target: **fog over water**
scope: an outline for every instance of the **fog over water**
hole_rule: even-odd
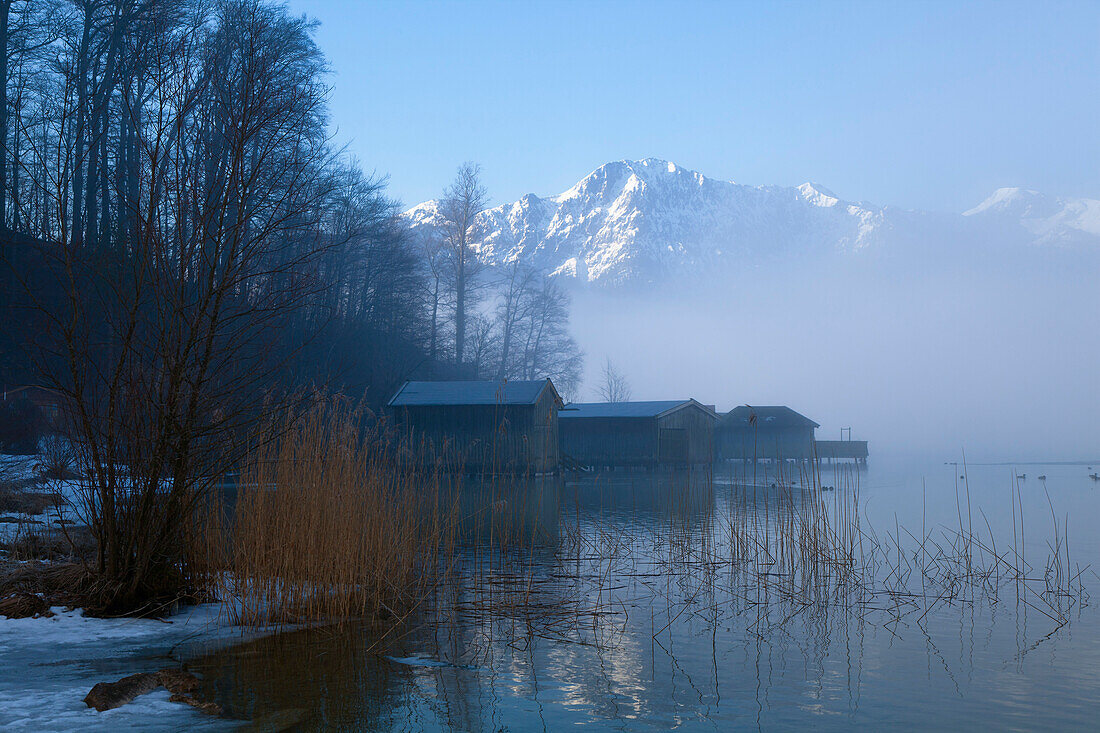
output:
[[[572,326],[586,354],[585,394],[593,399],[604,359],[611,358],[631,380],[634,399],[694,397],[725,411],[739,404],[787,404],[822,424],[817,437],[837,440],[842,427],[852,426],[852,438],[870,440],[872,455],[942,454],[954,460],[963,450],[972,461],[1091,460],[1100,457],[1100,270],[1096,252],[1066,249],[997,251],[990,247],[961,253],[948,251],[884,258],[860,253],[810,261],[770,261],[729,275],[620,290],[586,288],[576,294]]]

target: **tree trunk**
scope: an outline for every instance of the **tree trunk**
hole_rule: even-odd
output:
[[[110,187],[108,183],[109,176],[108,153],[108,138],[107,131],[109,124],[108,116],[104,113],[103,133],[100,140],[100,157],[101,172],[99,177],[100,187],[100,204],[101,220],[98,233],[99,240],[105,246],[110,246],[111,238]]]
[[[100,127],[101,117],[96,114],[91,117],[91,133],[88,140],[87,153],[87,173],[85,179],[85,197],[84,210],[85,230],[83,243],[94,248],[98,242],[98,225],[99,221],[96,196],[99,188],[99,180],[100,168],[99,159],[101,131]]]
[[[466,284],[465,261],[465,243],[459,253],[456,276],[456,299],[455,322],[455,360],[460,369],[463,361],[466,319],[465,306]]]
[[[497,379],[503,381],[507,375],[507,362],[512,336],[512,325],[510,316],[505,319],[499,367],[497,375]]]
[[[11,154],[12,225],[12,230],[19,231],[22,229],[22,222],[20,209],[22,205],[21,201],[19,188],[20,184],[19,175],[21,163],[19,153],[20,147],[19,132],[17,128],[12,136]],[[4,222],[0,221],[0,229]]]
[[[21,165],[20,152],[20,129],[18,124],[11,134],[10,148],[11,152],[11,193],[12,223],[11,228],[15,231],[21,231],[23,226],[21,213],[22,203],[20,193],[20,169]],[[21,85],[14,106],[17,121],[21,117],[23,105],[23,89]],[[0,220],[0,228],[4,222]],[[0,191],[5,187],[0,186]]]
[[[138,138],[142,125],[142,99],[145,93],[145,80],[141,79],[137,84],[135,94],[131,102],[129,113],[127,162],[126,177],[126,224],[121,234],[130,240],[136,237],[137,225],[137,213],[138,199],[140,192],[140,164],[138,150]]]
[[[85,213],[87,221],[86,244],[96,247],[101,241],[100,223],[106,224],[109,216],[107,204],[106,185],[108,171],[106,138],[108,129],[110,101],[115,87],[115,70],[124,22],[120,5],[116,5],[112,25],[110,42],[101,80],[93,102],[92,137],[89,143],[88,174]],[[97,211],[97,194],[101,194],[99,204],[102,208],[102,218]]]
[[[8,187],[7,166],[9,158],[8,153],[8,99],[7,95],[9,71],[8,67],[9,19],[12,0],[0,0],[0,231],[6,230],[7,195]]]
[[[435,375],[435,367],[437,356],[438,318],[439,294],[440,284],[438,276],[435,275],[432,296],[432,309],[429,348],[429,357],[433,378]]]
[[[72,177],[72,215],[70,225],[70,237],[74,245],[80,245],[83,241],[83,212],[82,207],[84,199],[83,175],[85,152],[85,121],[87,117],[87,93],[88,58],[92,26],[92,8],[85,6],[82,38],[78,51],[77,66],[77,100],[75,137],[73,146],[74,154]]]

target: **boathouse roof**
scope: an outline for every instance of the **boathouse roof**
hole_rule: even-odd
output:
[[[692,399],[682,400],[611,402],[571,403],[562,408],[559,414],[559,419],[592,418],[645,418],[658,417],[673,411],[693,404],[713,414],[712,410]]]
[[[550,379],[525,381],[407,381],[388,402],[388,406],[444,406],[501,405],[526,405],[538,403],[545,389],[549,388],[560,403],[560,398]]]
[[[809,427],[816,428],[821,426],[814,421],[786,406],[758,406],[742,405],[731,410],[722,420],[727,424],[738,426],[749,426],[755,423],[755,427]]]

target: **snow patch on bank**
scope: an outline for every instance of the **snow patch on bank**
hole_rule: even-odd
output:
[[[177,665],[176,647],[199,640],[240,639],[241,630],[228,626],[219,604],[194,606],[169,619],[170,623],[146,619],[100,619],[81,616],[81,612],[54,608],[52,618],[0,619],[0,730],[50,731],[127,730],[227,730],[235,722],[203,714],[186,705],[169,702],[169,692],[162,690],[145,695],[122,707],[101,713],[87,707],[82,699],[97,682],[112,682],[132,673],[153,671]]]

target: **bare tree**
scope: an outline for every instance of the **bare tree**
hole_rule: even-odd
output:
[[[517,294],[514,357],[505,362],[506,375],[515,378],[532,380],[550,377],[563,395],[571,394],[579,384],[582,356],[581,352],[568,330],[569,310],[569,296],[552,277],[533,276],[526,280],[524,288]]]
[[[513,357],[513,345],[518,326],[524,318],[529,299],[525,295],[530,292],[537,278],[535,269],[522,265],[520,259],[516,258],[507,268],[501,282],[500,300],[496,314],[501,334],[501,343],[497,378],[502,380],[510,374],[511,361]]]
[[[454,181],[445,191],[439,206],[445,241],[450,259],[454,300],[455,362],[461,367],[465,354],[468,308],[482,264],[478,257],[476,250],[481,234],[477,216],[487,205],[487,192],[480,179],[480,166],[468,161],[459,168]]]
[[[42,61],[38,53],[48,47],[58,38],[57,0],[0,0],[0,232],[8,227],[9,203],[12,213],[11,229],[19,230],[21,226],[20,215],[19,179],[20,167],[19,146],[20,124],[25,98],[30,81],[29,72],[35,63]]]
[[[428,360],[434,375],[434,369],[440,358],[441,326],[441,309],[444,305],[444,289],[447,275],[446,244],[435,229],[427,229],[419,233],[418,238],[420,254],[425,269],[424,288],[425,298],[430,312],[428,346]]]
[[[608,357],[601,373],[601,381],[598,386],[598,393],[605,402],[625,402],[631,400],[632,390],[626,378],[615,366]]]
[[[380,179],[339,156],[327,138],[325,63],[313,40],[313,25],[266,0],[0,0],[0,161],[0,362],[8,379],[37,380],[68,397],[71,437],[83,461],[83,511],[98,542],[94,570],[101,608],[125,612],[187,592],[184,527],[254,434],[258,413],[293,410],[303,387],[322,384],[379,402],[422,364],[472,366],[481,374],[520,378],[549,375],[566,391],[579,380],[580,353],[568,332],[568,299],[553,283],[516,263],[500,294],[499,309],[480,309],[479,213],[487,200],[476,165],[462,165],[440,208],[442,225],[426,247],[410,237]]]
[[[474,378],[483,378],[490,375],[489,370],[499,344],[495,321],[480,314],[474,314],[470,320],[472,326],[468,351]]]
[[[93,172],[85,133],[58,134],[70,174],[49,176],[72,235],[40,244],[54,284],[40,293],[28,288],[49,320],[40,342],[40,370],[48,384],[68,397],[73,436],[84,470],[81,488],[83,512],[97,541],[98,602],[104,611],[134,612],[189,590],[183,559],[186,526],[220,474],[235,462],[261,410],[289,409],[287,367],[312,321],[308,313],[327,314],[331,286],[346,290],[347,277],[334,285],[320,277],[331,250],[349,240],[323,217],[334,201],[333,155],[325,131],[326,88],[319,82],[324,66],[306,21],[289,17],[281,8],[249,0],[188,6],[150,0],[143,11],[170,10],[148,25],[138,94],[121,102],[133,141],[113,199],[130,223],[124,248],[94,247],[82,240],[95,212],[74,199],[82,195],[95,206],[106,205],[101,186],[78,187],[75,177]],[[77,116],[78,130],[86,116],[95,130],[108,126],[95,111]],[[87,84],[96,66],[87,58],[74,64]],[[86,92],[65,98],[88,102]]]
[[[0,0],[0,231],[6,230],[7,213],[8,169],[9,153],[8,149],[9,133],[9,101],[8,97],[9,75],[9,52],[11,33],[11,12],[13,0]]]

